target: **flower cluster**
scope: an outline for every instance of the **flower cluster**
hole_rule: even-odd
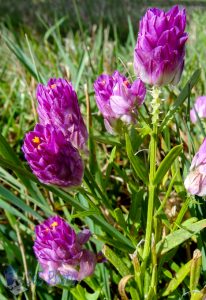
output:
[[[49,124],[45,126],[37,124],[34,129],[34,130],[26,134],[23,147],[22,148],[33,172],[39,179],[42,183],[57,185],[63,187],[68,187],[77,186],[81,184],[83,172],[83,163],[81,158],[77,149],[73,147],[71,143],[66,140],[64,135],[62,131],[55,127]]]
[[[122,122],[127,124],[136,123],[137,111],[138,107],[143,103],[146,93],[146,89],[142,81],[138,79],[131,84],[126,77],[121,74],[116,70],[111,76],[109,75],[103,74],[98,77],[94,84],[94,87],[97,105],[104,118],[105,128],[111,133],[118,131],[118,127],[122,127]]]
[[[127,78],[116,71],[111,75],[101,74],[94,83],[94,87],[97,105],[104,118],[105,127],[110,133],[119,132],[122,127],[123,123],[130,124],[136,122],[137,116],[137,108],[143,103],[146,92],[143,82],[157,86],[172,84],[177,84],[180,79],[184,64],[185,46],[188,36],[185,31],[186,21],[186,14],[184,9],[181,9],[177,6],[175,6],[167,12],[156,8],[148,9],[145,15],[140,22],[140,27],[134,54],[134,68],[136,73],[139,78],[132,83],[129,82]]]
[[[71,84],[64,79],[57,79],[53,78],[48,81],[46,86],[39,84],[37,88],[38,112],[40,124],[37,124],[33,131],[26,134],[22,149],[27,160],[34,174],[38,177],[40,181],[46,184],[52,184],[64,187],[71,187],[80,185],[83,177],[83,162],[79,153],[79,150],[85,150],[88,137],[87,130],[80,112],[77,96]]]
[[[75,232],[63,219],[58,216],[54,216],[49,218],[41,224],[35,227],[35,231],[36,237],[33,249],[42,269],[40,277],[45,280],[48,284],[53,285],[60,283],[62,277],[69,280],[75,280],[80,281],[86,277],[92,275],[97,261],[95,254],[90,251],[83,248],[84,244],[89,240],[91,234],[89,230],[85,229],[81,232],[77,234]]]
[[[185,48],[185,43],[189,36],[185,33],[186,17],[185,9],[181,9],[177,6],[175,6],[167,12],[156,8],[149,9],[141,20],[137,42],[134,53],[134,66],[136,74],[146,83],[159,86],[169,84],[177,84],[180,79],[184,64]]]
[[[56,127],[61,129],[65,136],[72,144],[75,148],[80,149],[85,149],[88,136],[87,130],[82,117],[78,103],[77,95],[73,88],[72,84],[68,82],[64,79],[59,79],[51,78],[48,82],[46,87],[42,84],[38,85],[36,94],[38,102],[38,106],[37,110],[39,117],[40,123],[43,125],[50,124]]]
[[[143,104],[146,93],[145,83],[155,86],[179,83],[184,64],[185,46],[188,36],[185,31],[186,21],[186,14],[184,9],[175,6],[167,12],[156,8],[149,9],[140,22],[139,32],[134,52],[134,69],[138,78],[132,82],[125,76],[116,71],[112,75],[104,74],[100,75],[94,83],[95,96],[97,105],[104,119],[106,130],[111,133],[121,132],[121,128],[137,122],[139,107]],[[51,78],[46,85],[38,84],[36,96],[38,103],[39,124],[35,126],[34,130],[26,134],[22,150],[33,172],[43,183],[56,185],[64,188],[77,186],[81,184],[84,168],[82,159],[79,152],[85,150],[88,137],[88,133],[81,114],[76,93],[71,84],[64,79]],[[36,237],[34,245],[34,251],[42,269],[40,276],[48,283],[52,285],[60,283],[62,278],[80,281],[93,273],[98,257],[84,248],[84,244],[89,240],[90,230],[84,230],[78,234],[60,217],[56,216],[48,219],[35,228]],[[193,159],[190,172],[185,181],[185,186],[191,194],[206,195],[206,139]],[[198,100],[195,109],[201,118],[205,116],[205,112],[199,113],[202,102]],[[191,110],[191,118],[195,122],[196,115]]]

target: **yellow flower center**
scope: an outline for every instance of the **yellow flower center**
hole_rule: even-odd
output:
[[[37,136],[35,136],[32,140],[35,144],[39,144],[40,142],[40,138]]]
[[[40,150],[41,147],[40,146],[41,141],[39,137],[37,136],[36,136],[32,139],[33,143],[35,143],[37,145],[37,149]]]
[[[55,220],[50,226],[54,228],[58,226],[58,224]]]

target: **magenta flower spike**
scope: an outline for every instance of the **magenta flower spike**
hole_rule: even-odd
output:
[[[184,67],[185,45],[189,34],[185,33],[186,21],[186,14],[185,9],[174,6],[167,12],[157,8],[148,9],[145,15],[140,21],[138,37],[134,53],[134,68],[137,75],[143,82],[157,86],[171,84],[176,85],[179,81]]]
[[[75,232],[63,219],[58,216],[52,216],[41,224],[35,227],[35,233],[36,237],[33,248],[37,259],[43,271],[38,275],[50,285],[55,285],[61,283],[62,277],[69,280],[75,280],[80,281],[86,277],[92,275],[94,271],[96,263],[96,255],[90,251],[83,248],[84,244],[88,241],[91,235],[90,231],[86,229],[77,234]]]
[[[64,79],[51,78],[45,87],[42,83],[38,85],[36,94],[38,102],[38,106],[37,111],[39,116],[40,124],[45,125],[50,124],[62,130],[64,134],[72,144],[76,148],[85,150],[88,137],[88,133],[81,114],[76,93],[73,88],[72,84]]]
[[[141,80],[135,80],[132,84],[128,81],[126,77],[121,74],[116,70],[111,76],[109,75],[103,74],[98,77],[94,84],[95,96],[97,105],[104,118],[105,126],[107,130],[111,133],[118,131],[118,125],[122,125],[120,121],[127,124],[136,123],[137,112],[137,108],[143,103],[146,92],[146,88]]]
[[[34,129],[34,131],[27,133],[25,137],[24,142],[22,149],[24,153],[25,157],[29,164],[33,172],[38,178],[42,182],[46,184],[56,185],[62,187],[68,188],[80,185],[82,181],[83,173],[84,168],[82,160],[77,149],[68,141],[66,139],[63,133],[59,130],[51,125],[44,126],[39,124],[37,124]]]
[[[192,122],[192,123],[196,123],[197,121],[197,115],[198,115],[200,119],[205,119],[206,117],[206,96],[201,96],[197,98],[194,105],[193,109],[190,110],[190,118]]]
[[[195,155],[192,161],[189,174],[187,176],[184,182],[185,187],[188,192],[193,195],[204,196],[206,195],[206,138],[205,138],[197,153]]]

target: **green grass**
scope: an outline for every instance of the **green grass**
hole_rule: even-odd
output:
[[[91,31],[83,30],[79,19],[80,30],[74,32],[64,27],[66,18],[62,18],[50,27],[42,21],[45,31],[40,37],[31,28],[26,36],[22,30],[7,29],[2,24],[0,54],[1,65],[0,70],[0,126],[1,130],[0,143],[0,262],[2,267],[0,271],[0,299],[12,299],[12,294],[6,285],[4,273],[9,264],[13,267],[26,286],[26,277],[30,277],[34,280],[22,294],[13,299],[37,299],[48,300],[53,299],[72,300],[119,299],[118,285],[122,277],[136,273],[136,277],[125,281],[119,289],[123,296],[124,289],[130,298],[139,299],[136,294],[139,287],[138,264],[141,260],[146,223],[148,170],[149,166],[148,159],[151,101],[149,91],[145,102],[149,112],[143,106],[141,113],[144,118],[140,118],[137,129],[131,129],[124,140],[123,136],[110,136],[105,130],[102,118],[98,112],[94,99],[93,82],[101,72],[112,73],[116,68],[134,80],[133,65],[133,50],[136,37],[128,17],[128,36],[123,44],[115,26],[105,27],[101,24],[93,26]],[[205,31],[206,13],[194,13],[190,19],[187,30],[190,36],[187,48],[185,67],[180,84],[163,90],[162,96],[165,100],[162,105],[159,119],[164,120],[158,144],[157,163],[160,168],[155,179],[158,186],[158,195],[156,195],[156,209],[161,206],[154,218],[157,240],[158,265],[157,269],[158,283],[158,299],[179,299],[194,289],[203,290],[206,274],[206,244],[205,231],[201,229],[206,226],[206,214],[204,199],[187,197],[182,182],[188,171],[191,159],[201,143],[204,135],[204,124],[200,121],[196,126],[190,125],[188,106],[192,106],[196,96],[206,93],[206,69],[204,65],[206,38]],[[21,148],[25,133],[33,128],[37,120],[35,91],[38,81],[46,83],[50,77],[64,77],[71,80],[77,92],[82,112],[87,124],[91,124],[89,146],[90,156],[85,158],[86,169],[82,188],[69,192],[41,184],[30,171],[24,160]],[[81,284],[61,287],[50,287],[41,281],[35,281],[39,269],[32,249],[34,236],[34,226],[47,217],[56,213],[65,218],[77,231],[86,225],[94,235],[88,246],[96,252],[103,250],[108,261],[103,264],[98,264],[93,276],[84,280]],[[193,276],[194,270],[192,256],[197,247],[202,253],[202,265],[200,275]],[[153,280],[147,269],[145,291]],[[86,96],[90,97],[91,114],[87,116]],[[167,236],[167,244],[162,243],[162,232]],[[61,34],[62,28],[68,32],[63,38]],[[201,68],[200,79],[198,70],[191,78],[195,70]],[[131,259],[130,254],[135,253],[139,253]],[[153,259],[157,253],[152,249]],[[163,158],[167,155],[163,165]]]

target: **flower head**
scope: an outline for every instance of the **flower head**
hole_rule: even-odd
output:
[[[192,161],[189,174],[187,176],[184,182],[185,187],[189,193],[193,195],[204,196],[206,195],[206,139],[204,139],[204,140],[198,151],[195,155]]]
[[[192,123],[196,123],[197,121],[197,114],[201,120],[201,118],[206,118],[206,96],[201,96],[196,99],[195,104],[193,108],[193,109],[190,110],[190,118],[192,122]]]
[[[46,184],[50,184],[57,185],[63,187],[68,187],[77,186],[81,184],[83,173],[84,166],[81,158],[77,149],[73,147],[71,143],[67,141],[63,133],[59,130],[51,125],[44,126],[39,124],[37,124],[34,129],[34,131],[27,133],[25,137],[24,142],[22,149],[24,153],[25,157],[29,164],[33,172],[38,178],[42,182]]]
[[[109,75],[103,74],[98,77],[94,84],[94,87],[97,105],[104,118],[106,128],[109,132],[113,133],[113,129],[115,132],[115,126],[116,128],[119,120],[127,124],[135,123],[137,114],[137,108],[143,103],[146,92],[145,86],[141,80],[136,80],[131,84],[126,77],[121,74],[116,70],[111,76]]]
[[[140,22],[138,38],[134,53],[134,68],[137,75],[144,82],[149,84],[158,86],[170,84],[177,84],[180,79],[184,64],[185,48],[185,43],[188,37],[187,33],[185,33],[186,19],[186,14],[185,9],[181,9],[177,6],[174,6],[167,12],[157,8],[148,9],[145,15]]]
[[[96,258],[95,254],[83,248],[83,246],[89,239],[91,234],[89,230],[85,229],[78,234],[61,218],[58,216],[53,216],[46,220],[42,224],[35,226],[35,231],[36,237],[33,249],[42,269],[40,276],[42,278],[49,284],[54,285],[61,282],[61,277],[71,280],[75,280],[79,281],[92,274],[93,274],[96,263]]]
[[[80,149],[84,149],[88,138],[88,133],[81,114],[76,93],[73,88],[72,84],[61,78],[57,79],[55,78],[51,78],[45,87],[42,83],[38,85],[36,94],[38,102],[38,106],[37,110],[39,116],[40,124],[45,125],[50,124],[62,130],[64,134],[69,140],[75,148]]]

